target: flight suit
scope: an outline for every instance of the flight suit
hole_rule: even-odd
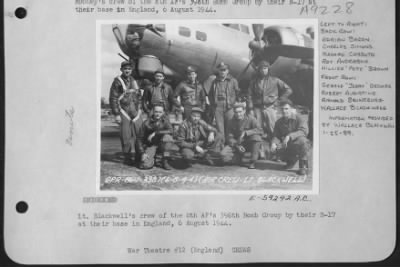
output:
[[[255,79],[251,80],[248,91],[248,109],[254,111],[254,114],[259,124],[265,131],[270,138],[273,133],[274,128],[277,118],[277,102],[280,98],[280,100],[287,99],[292,93],[292,89],[288,85],[278,78],[268,75],[265,77],[257,76]]]
[[[142,122],[140,104],[140,92],[136,82],[133,77],[123,77],[122,75],[115,78],[111,86],[109,99],[111,108],[113,115],[121,115],[120,133],[120,137],[122,149],[126,161],[130,161],[131,156],[130,152],[135,152],[135,147],[138,148],[138,142],[137,137],[139,133]]]
[[[209,94],[210,104],[214,118],[211,120],[215,119],[216,127],[223,137],[226,138],[227,133],[226,132],[227,127],[227,123],[233,116],[233,106],[236,102],[237,98],[239,97],[240,91],[237,80],[229,74],[228,75],[225,80],[221,80],[218,76],[213,82]]]
[[[311,148],[309,140],[305,137],[308,135],[308,126],[307,119],[302,117],[298,114],[294,114],[288,118],[283,117],[278,120],[275,125],[273,137],[272,142],[276,144],[278,148],[278,152],[282,160],[289,162],[294,162],[298,159],[303,160],[308,160],[310,148]],[[290,136],[290,139],[288,143],[286,148],[282,146],[282,141],[286,136]]]
[[[187,81],[183,81],[179,83],[174,92],[175,106],[179,108],[183,106],[184,110],[184,119],[189,119],[191,114],[192,107],[195,106],[199,107],[204,110],[206,102],[206,93],[204,88],[202,84],[197,81],[193,84]],[[178,97],[181,99],[179,104]]]
[[[146,169],[153,168],[155,160],[155,156],[157,152],[161,153],[164,161],[170,157],[170,153],[174,145],[174,141],[172,137],[172,126],[167,116],[164,116],[157,120],[151,117],[143,123],[143,127],[141,133],[140,144],[141,153],[144,153],[148,155],[147,159],[141,161],[141,168]],[[148,137],[155,132],[154,136],[149,142]]]
[[[262,139],[261,136],[263,132],[257,121],[254,117],[249,115],[245,115],[242,121],[234,117],[229,121],[227,130],[228,140],[228,144],[233,150],[237,159],[241,161],[245,151],[249,151],[251,154],[251,158],[250,160],[253,164],[258,158]],[[245,133],[244,137],[241,141],[239,139],[243,132]]]
[[[173,91],[170,85],[164,82],[160,84],[162,85],[156,86],[154,82],[148,85],[144,88],[143,97],[143,110],[148,114],[149,114],[153,107],[154,102],[155,103],[163,103],[165,112],[168,113],[172,111],[172,108],[174,104],[174,98]]]
[[[199,146],[206,150],[206,155],[202,156],[209,157],[220,157],[220,152],[223,147],[223,139],[221,134],[219,134],[215,128],[209,125],[204,121],[200,120],[198,124],[193,124],[190,120],[186,120],[180,125],[177,136],[178,145],[181,150],[182,157],[187,160],[192,160],[195,156],[197,152],[195,151],[196,146]],[[208,137],[210,132],[214,132],[215,135],[213,143],[208,143]]]

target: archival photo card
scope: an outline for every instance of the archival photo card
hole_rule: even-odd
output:
[[[150,191],[175,192],[206,192],[213,191],[232,192],[255,191],[318,193],[318,100],[318,90],[314,90],[316,72],[317,50],[315,39],[318,25],[315,19],[301,20],[271,20],[147,21],[97,21],[97,41],[99,113],[99,172],[98,191],[103,192],[117,191],[126,192]]]
[[[4,0],[4,52],[5,66],[4,105],[5,115],[4,196],[4,248],[10,261],[20,264],[135,264],[369,262],[383,261],[392,254],[396,246],[396,83],[395,0],[54,0]]]

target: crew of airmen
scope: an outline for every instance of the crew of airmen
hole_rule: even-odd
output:
[[[121,65],[121,75],[115,78],[110,89],[110,105],[116,120],[120,125],[120,135],[124,161],[128,165],[138,164],[139,168],[150,169],[155,165],[157,153],[161,155],[163,168],[169,171],[172,167],[169,162],[173,150],[178,151],[189,168],[194,160],[202,160],[210,165],[221,164],[232,164],[243,165],[246,152],[250,155],[248,169],[255,169],[257,159],[265,157],[265,153],[287,163],[286,168],[291,169],[299,161],[298,174],[303,175],[308,172],[308,160],[311,147],[308,137],[308,124],[304,116],[299,115],[289,97],[293,91],[286,83],[269,73],[269,62],[261,61],[258,65],[256,74],[251,80],[246,92],[241,91],[237,80],[229,73],[229,65],[222,62],[217,65],[217,74],[208,91],[197,78],[197,70],[192,66],[188,66],[186,72],[186,80],[180,82],[174,91],[165,80],[165,73],[161,70],[154,71],[153,82],[138,82],[132,76],[133,67],[129,61],[123,61]],[[183,120],[175,130],[168,114],[183,113]],[[241,96],[246,96],[246,102],[241,101]]]

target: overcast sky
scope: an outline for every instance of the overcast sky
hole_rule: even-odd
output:
[[[116,39],[113,34],[112,29],[112,24],[102,25],[101,30],[101,96],[108,99],[110,87],[114,78],[120,74],[120,63],[124,60],[117,54],[119,53],[123,54],[117,43]]]

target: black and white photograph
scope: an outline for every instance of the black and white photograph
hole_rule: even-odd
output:
[[[303,20],[259,20],[205,21],[97,21],[97,72],[99,108],[98,139],[99,165],[97,187],[98,192],[120,191],[127,192],[137,191],[228,192],[258,191],[291,193],[295,192],[318,193],[318,110],[315,106],[318,92],[314,88],[316,73],[314,35],[317,26],[315,19]]]

